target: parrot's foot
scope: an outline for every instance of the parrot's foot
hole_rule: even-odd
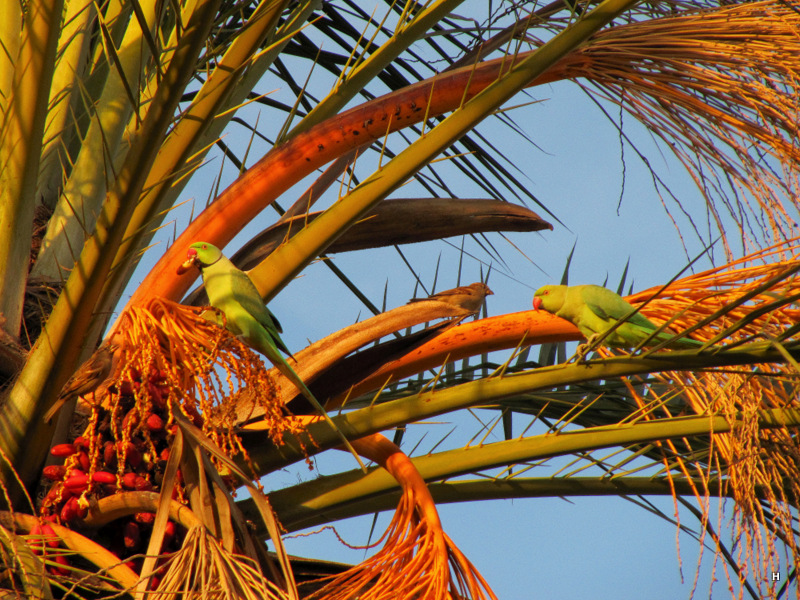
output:
[[[576,364],[580,364],[588,362],[585,356],[591,351],[591,345],[587,343],[583,343],[578,345],[576,352],[567,362],[575,362]]]
[[[578,364],[588,363],[587,356],[595,347],[595,341],[598,337],[598,334],[594,334],[584,343],[578,345],[575,354],[570,358],[568,362],[574,362]]]

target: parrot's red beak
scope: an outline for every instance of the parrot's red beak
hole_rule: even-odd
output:
[[[197,266],[197,252],[195,248],[190,248],[187,252],[188,259],[178,267],[177,272],[178,275],[182,275],[187,272],[192,268]]]
[[[541,297],[535,296],[533,299],[533,306],[534,310],[538,311],[542,303],[542,301]]]

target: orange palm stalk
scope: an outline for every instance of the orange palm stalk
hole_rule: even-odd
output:
[[[345,403],[347,398],[356,397],[425,370],[439,367],[446,362],[453,361],[485,352],[543,343],[580,340],[582,336],[576,327],[567,321],[545,312],[531,310],[501,315],[462,324],[450,329],[403,357],[387,364],[340,396],[333,398],[328,405],[335,407]]]
[[[425,482],[408,457],[396,445],[379,433],[354,441],[353,445],[360,454],[376,462],[396,478],[403,491],[399,505],[387,530],[382,538],[383,546],[376,554],[341,574],[333,577],[325,586],[310,596],[308,600],[347,600],[356,597],[366,600],[384,598],[396,600],[415,600],[421,598],[454,599],[468,597],[474,600],[497,600],[483,578],[444,532],[432,497]]]

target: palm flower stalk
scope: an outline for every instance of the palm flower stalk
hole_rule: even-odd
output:
[[[399,502],[388,528],[378,543],[384,542],[382,548],[361,563],[334,577],[322,588],[310,596],[310,600],[342,600],[357,597],[367,600],[389,597],[405,600],[417,598],[456,598],[467,597],[477,600],[496,600],[496,597],[470,561],[462,554],[443,530],[434,501],[424,480],[409,458],[395,445],[379,433],[353,441],[353,445],[362,455],[375,461],[396,479],[402,490]]]

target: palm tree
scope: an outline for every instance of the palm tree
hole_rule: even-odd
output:
[[[183,595],[200,589],[233,597],[312,598],[494,598],[491,586],[444,531],[436,503],[464,500],[597,494],[615,496],[671,495],[699,516],[700,539],[723,560],[734,595],[784,597],[789,587],[767,575],[782,569],[794,579],[798,498],[797,321],[797,99],[799,6],[787,0],[752,2],[602,0],[530,6],[499,2],[481,21],[462,18],[457,0],[378,5],[372,14],[358,2],[199,0],[180,3],[35,0],[12,4],[1,23],[0,283],[2,407],[4,588],[30,595]],[[550,220],[556,218],[518,174],[513,158],[488,140],[488,127],[520,128],[502,107],[529,88],[560,81],[577,81],[602,110],[623,109],[674,155],[697,185],[701,209],[687,208],[650,168],[663,199],[688,215],[685,229],[709,245],[720,235],[724,263],[627,297],[646,316],[704,344],[690,351],[651,346],[622,352],[595,342],[587,361],[568,361],[563,343],[583,339],[573,324],[533,310],[465,322],[484,306],[482,299],[440,296],[394,308],[378,307],[328,256],[406,244],[471,235],[498,262],[494,232],[547,230],[554,226],[507,195],[535,201]],[[294,354],[292,365],[332,415],[334,428],[299,396],[294,385],[230,330],[224,315],[208,306],[194,268],[181,268],[194,241],[227,247],[269,205],[281,215],[232,256],[268,302],[318,258],[374,316],[336,330],[306,317],[292,327],[323,327],[325,337]],[[282,534],[385,509],[395,514],[375,553],[356,566],[341,566],[310,567],[285,551]],[[413,460],[399,446],[409,424],[478,407],[488,410],[504,440],[440,448]],[[260,478],[339,446],[343,436],[377,467],[356,468],[264,493]],[[716,530],[707,508],[714,495],[736,501],[730,536]],[[159,232],[172,230],[171,244],[141,276],[136,267]],[[186,184],[201,181],[209,193],[204,208],[183,204]],[[555,477],[530,477],[528,466],[549,460],[560,469]],[[387,198],[411,180],[422,198]],[[485,196],[459,199],[453,180]],[[244,485],[250,498],[236,501],[231,492]],[[299,198],[285,210],[277,204],[288,194]],[[329,296],[321,276],[313,293]],[[514,436],[514,417],[529,424]]]

